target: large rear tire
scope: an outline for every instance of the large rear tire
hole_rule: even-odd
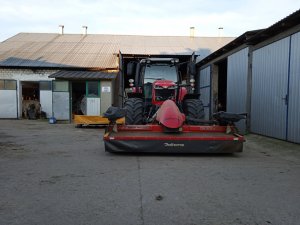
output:
[[[198,99],[186,99],[183,103],[183,110],[186,116],[187,116],[194,119],[201,119],[203,120],[205,116],[204,109],[204,107],[202,101]],[[193,125],[198,125],[198,123],[194,121],[188,121],[188,124]]]
[[[138,125],[143,123],[143,119],[144,105],[143,100],[139,98],[130,98],[125,101],[124,109],[125,107],[126,113],[125,120],[125,124],[130,125]]]

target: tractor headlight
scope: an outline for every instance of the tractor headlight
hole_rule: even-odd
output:
[[[158,85],[157,85],[153,88],[158,89],[162,89],[164,88]]]
[[[134,86],[134,83],[133,85],[134,81],[133,79],[129,79],[129,86],[132,87]]]
[[[195,79],[191,78],[193,79],[190,79],[190,83],[191,87],[194,87],[195,85]]]

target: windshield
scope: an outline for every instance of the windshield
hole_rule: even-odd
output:
[[[152,83],[156,80],[170,80],[176,82],[177,82],[177,74],[176,67],[171,65],[167,65],[163,64],[165,65],[147,65],[145,68],[144,77],[145,83]]]

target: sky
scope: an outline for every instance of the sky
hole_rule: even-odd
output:
[[[0,0],[0,42],[1,42],[21,32],[46,33],[59,33],[59,25],[64,25],[64,33],[82,34],[82,26],[88,26],[88,34],[113,34],[136,35],[175,36],[186,36],[190,35],[190,27],[195,27],[195,36],[211,37],[216,36],[236,37],[247,31],[266,28],[294,12],[300,8],[300,0],[45,0]]]

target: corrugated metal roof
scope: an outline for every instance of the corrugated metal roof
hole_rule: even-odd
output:
[[[74,79],[85,79],[83,80],[95,79],[99,80],[100,79],[115,79],[115,78],[117,74],[115,73],[108,73],[96,71],[59,71],[49,76],[49,78],[64,79],[69,79],[67,80]]]
[[[117,56],[120,50],[122,54],[133,55],[189,55],[195,52],[203,58],[233,40],[235,38],[227,37],[198,37],[162,36],[145,36],[123,35],[114,35],[92,34],[85,35],[79,34],[66,34],[62,35],[58,34],[32,33],[20,33],[5,41],[0,43],[0,66],[20,67],[69,68],[89,68],[114,69],[118,68],[118,61]]]
[[[298,9],[298,10],[286,17],[274,24],[258,33],[249,40],[248,43],[253,45],[263,41],[269,38],[285,31],[291,28],[300,24],[300,9]]]
[[[234,49],[244,44],[250,45],[254,45],[265,40],[269,38],[285,31],[293,27],[298,26],[299,26],[300,16],[300,9],[290,15],[286,17],[267,28],[258,30],[248,31],[243,34],[211,54],[202,59],[198,64],[198,66],[202,66]]]

